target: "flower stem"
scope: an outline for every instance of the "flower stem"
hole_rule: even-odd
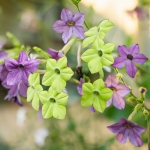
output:
[[[78,47],[77,56],[77,66],[80,67],[81,67],[81,54],[82,46],[82,42],[80,42]]]
[[[42,74],[46,73],[46,70],[37,70],[35,71],[41,74]]]
[[[137,111],[136,110],[132,110],[134,111],[129,115],[128,119],[130,122],[135,115]]]
[[[74,37],[70,39],[69,42],[58,52],[61,52],[65,54],[68,52],[75,41],[77,39]]]

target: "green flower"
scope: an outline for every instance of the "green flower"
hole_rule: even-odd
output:
[[[104,46],[104,42],[100,39],[98,40],[97,40],[93,43],[92,48],[93,49],[89,49],[84,52],[81,57],[83,61],[88,62],[88,66],[91,72],[91,73],[95,73],[101,71],[103,66],[108,66],[112,64],[113,64],[114,60],[113,55],[112,57],[111,53],[113,50],[115,45],[111,43],[105,44]]]
[[[32,107],[37,111],[38,111],[40,102],[40,97],[42,96],[41,93],[43,90],[42,86],[40,84],[40,77],[39,73],[33,73],[35,74],[30,74],[28,80],[29,86],[27,92],[27,102],[33,101],[32,102]]]
[[[93,105],[95,110],[100,111],[98,112],[103,112],[105,110],[106,106],[106,101],[110,99],[112,96],[113,92],[109,88],[105,88],[105,85],[102,79],[100,79],[96,80],[93,84],[89,83],[84,83],[82,86],[83,95],[81,99],[81,105],[84,107],[89,107]]]
[[[66,114],[66,107],[63,105],[66,105],[68,99],[68,95],[67,94],[63,92],[59,93],[55,91],[51,86],[48,91],[47,93],[47,91],[43,91],[42,94],[43,95],[46,97],[42,98],[41,97],[41,101],[43,105],[42,108],[42,114],[45,119],[49,118],[53,116],[55,118],[60,119],[64,119],[64,118]]]
[[[73,75],[73,71],[68,67],[67,66],[67,60],[65,56],[61,58],[57,61],[54,59],[50,59],[47,61],[46,68],[46,72],[43,77],[42,82],[43,85],[48,86],[52,86],[53,89],[59,93],[64,89],[66,85],[66,81],[68,81],[71,77]]]
[[[86,32],[84,33],[86,37],[87,36],[83,41],[83,48],[84,48],[96,41],[100,39],[104,39],[104,38],[106,34],[114,25],[108,20],[104,20],[97,26],[95,26],[91,28]]]

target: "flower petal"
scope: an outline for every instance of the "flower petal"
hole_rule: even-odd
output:
[[[130,91],[130,89],[126,86],[122,84],[118,84],[116,87],[116,92],[122,97],[126,96]]]
[[[120,144],[122,144],[126,143],[129,133],[131,130],[125,128],[118,133],[116,138]]]
[[[135,130],[130,130],[129,137],[130,142],[134,145],[139,147],[142,146],[143,143],[139,135],[135,132],[133,131]]]
[[[112,103],[112,97],[111,99],[107,101],[106,107],[109,107]]]
[[[138,63],[138,64],[142,64],[148,60],[148,59],[145,55],[141,54],[134,54],[133,56],[133,60],[131,61]]]
[[[67,26],[65,22],[61,20],[58,20],[54,23],[53,28],[54,30],[59,33],[63,33],[66,29]]]
[[[114,60],[114,64],[111,66],[118,68],[123,68],[125,64],[127,59],[126,56],[122,56],[124,57],[119,57]]]
[[[116,92],[115,91],[112,98],[112,102],[115,107],[121,110],[125,108],[125,102],[123,98]]]
[[[0,60],[2,60],[6,58],[7,58],[8,54],[4,51],[0,51]]]
[[[126,64],[126,71],[130,77],[134,78],[137,71],[137,69],[132,62],[133,61],[128,60]]]
[[[80,78],[80,83],[79,85],[78,83],[77,90],[80,95],[83,95],[82,86],[82,85],[84,82],[83,78]]]
[[[79,26],[74,26],[73,28],[73,32],[74,36],[80,39],[84,39],[85,38],[84,33],[84,28]]]
[[[143,131],[144,133],[146,129],[138,125],[134,124],[132,124],[133,130],[139,135],[143,133]]]
[[[82,26],[84,22],[84,14],[82,13],[76,12],[78,13],[74,14],[72,21],[74,22],[76,26]]]
[[[73,16],[72,12],[68,9],[64,8],[61,13],[61,20],[66,21],[64,22],[72,21]]]
[[[11,87],[9,91],[8,94],[14,97],[18,95],[18,84],[16,84],[12,86]]]
[[[129,49],[129,53],[133,55],[134,54],[135,54],[139,53],[140,49],[139,50],[139,45],[138,44],[134,44],[130,46]]]
[[[65,55],[63,53],[50,48],[48,48],[48,52],[53,59],[58,60]]]
[[[20,64],[24,64],[25,61],[28,61],[28,56],[25,51],[22,50],[20,53],[18,60],[19,65]]]
[[[117,85],[118,83],[119,85],[119,81],[117,80],[118,79],[113,76],[114,75],[109,75],[106,80],[105,82],[107,87],[109,88],[113,87],[111,88],[115,88]]]
[[[122,46],[118,46],[118,52],[120,56],[125,56],[130,53],[128,52],[130,51],[128,51],[126,46],[124,45]]]
[[[63,34],[62,33],[62,38],[65,44],[67,43],[70,38],[71,38],[72,34],[73,30],[72,32],[72,27],[67,27]]]
[[[27,95],[27,86],[25,84],[21,83],[19,85],[19,91],[22,96],[26,97]]]
[[[96,112],[96,111],[93,106],[92,106],[88,108],[91,112]]]
[[[12,59],[8,59],[6,60],[5,61],[5,66],[8,71],[11,71],[18,68],[18,62],[16,60]]]

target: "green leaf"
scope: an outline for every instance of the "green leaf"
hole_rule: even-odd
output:
[[[107,32],[114,26],[113,23],[112,23],[108,20],[104,20],[101,22],[100,23],[98,26],[101,32],[102,30],[105,34]]]
[[[40,74],[38,73],[32,73],[34,74],[30,74],[28,78],[29,85],[35,87],[35,86],[40,84]]]

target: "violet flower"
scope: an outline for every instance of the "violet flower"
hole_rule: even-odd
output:
[[[48,48],[48,52],[53,59],[58,60],[64,56],[64,54],[63,53],[50,48]]]
[[[4,51],[0,51],[0,60],[6,59],[5,58],[9,55]]]
[[[6,59],[5,62],[5,66],[6,68],[9,72],[6,79],[7,83],[7,85],[12,85],[19,84],[21,82],[25,84],[26,85],[28,85],[28,78],[29,74],[35,72],[37,69],[40,62],[41,61],[35,60],[30,60],[28,59],[28,55],[24,52],[26,51],[21,51],[19,56],[18,60],[10,59]]]
[[[145,128],[142,127],[129,121],[124,118],[122,118],[119,120],[120,121],[107,127],[110,131],[117,134],[117,137],[116,138],[120,144],[122,144],[126,143],[128,137],[129,137],[129,141],[134,145],[139,147],[142,146],[143,143],[141,138],[140,137],[140,133],[141,135],[144,131],[145,133]]]
[[[130,77],[134,78],[137,71],[137,69],[135,65],[133,64],[135,63],[142,64],[148,60],[148,58],[144,56],[145,55],[139,53],[140,49],[139,51],[139,47],[138,44],[134,44],[130,46],[128,50],[127,47],[123,45],[124,46],[118,46],[118,52],[120,56],[121,57],[116,58],[113,65],[111,66],[118,68],[123,68],[126,64],[126,71]]]
[[[9,101],[12,100],[12,102],[16,103],[20,106],[22,106],[22,103],[19,95],[15,96],[14,96],[7,94],[5,98],[4,99]]]
[[[84,28],[82,27],[84,20],[84,14],[78,12],[73,15],[71,11],[68,9],[64,8],[61,13],[61,20],[58,20],[54,23],[53,28],[56,32],[60,33],[64,33],[62,34],[62,38],[64,42],[64,43],[68,43],[67,42],[71,37],[73,34],[76,38],[83,39],[84,39],[85,35],[84,37]]]
[[[113,75],[109,75],[106,80],[105,83],[106,83],[106,87],[110,88],[111,90],[112,88],[113,94],[111,99],[107,101],[107,107],[108,107],[112,104],[117,108],[121,110],[125,108],[125,100],[122,98],[125,96],[130,92],[130,89],[126,86],[123,84],[119,83],[119,82]]]
[[[92,106],[88,108],[90,111],[95,113],[96,111],[94,107]]]

